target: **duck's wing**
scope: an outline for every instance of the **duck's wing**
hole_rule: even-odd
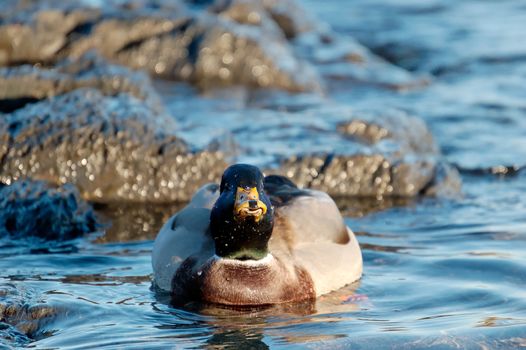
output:
[[[286,177],[278,175],[269,175],[264,178],[264,184],[265,192],[269,197],[272,203],[275,208],[279,208],[291,203],[294,199],[300,197],[305,196],[309,196],[309,191],[298,188],[291,180]]]
[[[361,278],[363,265],[360,247],[354,234],[347,226],[348,243],[339,243],[327,241],[302,243],[296,245],[293,250],[294,261],[300,266],[304,268],[312,278],[317,296],[322,295],[341,288]]]
[[[291,181],[285,177],[277,175],[266,176],[264,184],[265,191],[270,198],[275,210],[275,228],[282,233],[290,230],[287,240],[295,243],[322,242],[331,242],[341,244],[347,243],[349,239],[345,223],[334,201],[324,192],[312,190],[300,189]]]
[[[360,278],[362,271],[362,258],[360,248],[354,234],[346,225],[334,201],[324,192],[300,189],[286,178],[274,175],[265,178],[265,189],[275,208],[275,227],[270,242],[270,250],[279,257],[283,259],[289,259],[306,270],[313,280],[317,295],[321,295],[340,288]]]
[[[163,290],[170,291],[173,276],[183,261],[187,258],[191,256],[195,258],[212,256],[214,253],[213,241],[209,233],[209,229],[210,209],[217,198],[218,186],[214,184],[208,184],[198,190],[188,205],[183,209],[169,219],[161,229],[154,243],[152,257],[152,265],[154,273],[155,284]]]

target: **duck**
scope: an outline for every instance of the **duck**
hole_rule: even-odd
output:
[[[363,261],[360,247],[354,233],[346,224],[337,206],[330,196],[322,191],[300,188],[287,177],[279,175],[264,175],[258,167],[247,164],[235,164],[228,167],[223,173],[220,184],[206,184],[195,193],[188,205],[170,218],[160,230],[154,242],[152,254],[153,284],[156,289],[170,293],[174,304],[197,302],[235,306],[255,306],[308,301],[343,287],[361,278]]]

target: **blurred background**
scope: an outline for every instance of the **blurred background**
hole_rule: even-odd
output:
[[[235,349],[300,348],[506,349],[526,347],[526,258],[525,181],[526,149],[526,4],[518,0],[426,0],[281,1],[275,0],[122,0],[108,1],[2,0],[0,18],[0,346],[7,348],[230,348]],[[233,311],[199,304],[190,310],[173,308],[166,297],[151,291],[151,246],[160,226],[188,201],[197,188],[208,182],[218,182],[227,164],[245,161],[259,166],[268,174],[283,174],[301,186],[327,191],[337,202],[349,226],[357,233],[364,256],[364,276],[360,281],[309,304]]]

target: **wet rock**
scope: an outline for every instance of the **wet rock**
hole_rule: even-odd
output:
[[[293,157],[284,161],[280,167],[283,173],[295,181],[298,185],[322,190],[334,196],[357,196],[361,197],[370,196],[415,196],[433,179],[434,171],[434,163],[424,161],[413,163],[392,163],[382,155],[377,154],[371,155],[335,155],[331,154],[327,155],[317,155]]]
[[[0,190],[0,236],[8,235],[12,238],[21,238],[34,236],[52,240],[65,240],[74,238],[97,230],[98,224],[91,207],[81,199],[75,187],[69,184],[58,187],[43,181],[20,180],[8,186],[3,186]]]
[[[267,32],[264,27],[244,25],[224,17],[213,15],[208,11],[189,12],[179,3],[175,6],[152,6],[153,2],[133,3],[123,6],[109,4],[101,9],[51,3],[52,11],[43,6],[49,2],[44,0],[16,13],[17,21],[11,20],[0,24],[0,65],[13,65],[21,62],[50,63],[67,56],[78,58],[91,49],[95,49],[108,59],[138,69],[144,69],[156,76],[193,82],[206,87],[210,86],[238,84],[260,87],[272,87],[298,91],[319,89],[319,77],[309,64],[298,59],[286,40],[274,32]]]
[[[79,57],[92,48],[110,60],[137,69],[143,69],[156,76],[192,82],[206,88],[217,86],[239,84],[255,87],[272,87],[295,91],[319,91],[323,85],[320,75],[331,82],[366,83],[396,89],[405,89],[426,84],[426,79],[416,78],[406,71],[388,63],[351,38],[341,36],[322,23],[312,18],[294,1],[255,0],[215,1],[207,8],[190,11],[181,3],[142,1],[120,6],[111,3],[100,9],[69,5],[41,0],[24,11],[15,12],[18,22],[8,21],[0,26],[0,33],[4,32],[4,43],[0,45],[0,64],[15,64],[21,62],[54,62],[63,57]],[[61,21],[67,24],[61,27],[54,24]]]
[[[498,165],[486,168],[468,168],[462,167],[457,164],[455,166],[459,171],[460,173],[472,176],[495,176],[500,178],[520,176],[520,175],[525,173],[526,169],[526,166],[512,165]]]
[[[0,349],[5,350],[16,349],[17,347],[24,346],[31,341],[29,337],[22,333],[15,327],[9,324],[0,321]]]
[[[43,336],[43,327],[57,316],[59,312],[57,308],[46,304],[40,303],[28,292],[19,288],[14,283],[3,283],[0,289],[0,334],[4,340],[8,341],[7,346],[11,345],[18,347],[28,343],[33,339]]]
[[[438,189],[446,183],[436,179],[458,177],[456,170],[452,169],[443,177],[439,166],[444,163],[431,134],[422,120],[396,110],[355,110],[313,94],[291,94],[280,91],[264,94],[260,91],[255,95],[247,96],[248,108],[242,105],[231,109],[219,107],[215,100],[203,102],[197,111],[190,110],[179,124],[186,139],[191,140],[199,139],[199,144],[210,144],[213,136],[222,147],[232,157],[231,161],[253,163],[272,173],[286,174],[302,187],[317,187],[336,196],[414,196],[426,191],[435,181]],[[189,97],[175,109],[182,112],[199,101]],[[251,119],[247,123],[247,113]],[[453,192],[458,193],[458,186]],[[172,100],[177,97],[169,95]]]
[[[431,135],[422,120],[394,111],[389,114],[378,115],[358,112],[353,118],[339,124],[337,129],[349,142],[347,147],[350,152],[343,152],[333,153],[303,154],[291,157],[283,161],[279,167],[279,172],[287,176],[301,186],[323,190],[334,196],[381,197],[385,196],[412,197],[427,192],[433,194],[458,193],[460,185],[458,172],[441,160],[440,155]]]
[[[294,1],[257,0],[215,1],[208,6],[201,6],[190,11],[181,2],[153,1],[131,2],[120,5],[110,3],[99,9],[47,0],[39,0],[26,8],[11,11],[13,19],[6,16],[0,27],[0,65],[11,65],[21,63],[52,63],[64,57],[78,58],[93,48],[109,60],[137,69],[144,69],[154,76],[191,82],[205,88],[228,85],[278,88],[293,91],[320,91],[324,86],[323,77],[333,85],[339,82],[370,84],[396,89],[408,89],[426,84],[426,79],[416,78],[406,71],[376,56],[352,38],[339,35],[328,26],[312,18]]]
[[[55,80],[38,78],[31,93],[18,93],[22,103],[37,101],[44,91],[54,94],[85,86],[95,87],[108,96],[124,90],[148,101],[143,91],[113,86],[95,78],[82,79],[75,67],[82,64],[85,52],[94,49],[110,60],[166,78],[190,81],[204,88],[240,84],[253,87],[277,87],[291,91],[320,90],[323,84],[315,68],[329,81],[357,82],[403,89],[418,84],[411,74],[380,59],[351,38],[345,38],[308,16],[292,1],[217,1],[188,8],[182,3],[153,2],[146,0],[120,5],[110,4],[98,10],[53,2],[54,16],[67,16],[76,11],[89,13],[74,16],[68,29],[61,29],[67,41],[55,54],[56,58],[67,56],[80,61],[44,71],[73,77]],[[0,137],[0,155],[5,165],[0,175],[6,183],[23,176],[51,179],[56,183],[73,182],[86,199],[105,202],[116,200],[161,202],[188,199],[197,185],[207,181],[217,181],[224,167],[218,151],[191,152],[189,146],[176,137],[172,120],[132,98],[122,95],[110,97],[77,92],[39,105],[38,109],[28,106],[6,117]],[[272,97],[264,101],[256,94],[248,95],[247,107],[260,106],[285,112],[251,110],[251,123],[246,122],[246,110],[224,113],[214,111],[216,118],[186,110],[177,135],[183,135],[200,150],[209,142],[207,135],[230,140],[237,160],[253,162],[263,158],[273,167],[281,156],[281,171],[303,185],[318,188],[343,196],[413,196],[425,190],[438,178],[438,172],[439,154],[424,124],[407,117],[382,117],[383,112],[372,117],[337,118],[323,115],[333,107],[317,93],[306,93],[295,106],[283,110]],[[39,29],[49,20],[39,17],[48,1],[42,0],[17,13],[19,25]],[[0,27],[12,25],[13,21],[3,19]],[[342,120],[336,127],[334,119]],[[45,159],[50,150],[51,160]]]
[[[197,18],[171,19],[143,18],[128,20],[107,20],[96,27],[92,36],[85,41],[74,45],[72,49],[73,55],[88,48],[96,48],[111,60],[139,69],[144,69],[155,75],[165,78],[188,81],[205,88],[217,86],[238,84],[254,87],[273,87],[296,91],[319,89],[318,77],[314,70],[307,63],[297,59],[285,40],[263,30],[259,27],[241,25],[237,23],[212,16],[204,15]],[[135,32],[155,34],[142,38],[133,36]],[[163,32],[157,27],[166,28]]]
[[[230,84],[240,84],[258,87],[269,87],[280,88],[292,91],[321,90],[320,79],[313,67],[309,64],[297,58],[287,42],[256,28],[234,25],[230,22],[225,22],[225,27],[211,32],[204,38],[200,57],[197,62],[196,68],[199,81],[217,83],[226,81]]]
[[[149,17],[145,12],[125,10],[118,18],[115,14],[108,14],[106,18],[97,22],[90,34],[82,37],[71,43],[69,55],[73,57],[80,57],[88,50],[95,49],[103,56],[115,62],[137,69],[143,69],[154,75],[166,78],[175,79],[190,80],[194,71],[194,65],[197,58],[200,31],[195,31],[192,25],[194,21],[191,17],[168,13],[164,15],[160,14],[153,14]]]
[[[241,24],[265,27],[265,31],[275,33],[275,35],[283,36],[289,40],[294,38],[303,33],[316,30],[317,22],[300,6],[295,1],[289,0],[283,0],[279,1],[273,0],[220,0],[212,2],[208,10]]]
[[[142,72],[129,70],[126,67],[110,64],[92,52],[82,57],[78,61],[65,60],[53,68],[46,68],[37,66],[25,65],[0,69],[0,112],[9,112],[22,107],[29,102],[33,102],[81,88],[96,88],[106,95],[115,95],[121,92],[127,92],[149,104],[152,108],[160,110],[160,102],[147,75]]]
[[[81,89],[30,105],[0,118],[1,161],[0,182],[9,184],[20,178],[44,179],[58,184],[73,183],[79,190],[83,198],[99,202],[122,200],[163,202],[188,200],[196,189],[204,183],[218,179],[225,167],[220,153],[207,151],[195,152],[189,149],[185,142],[175,136],[176,129],[172,119],[151,109],[143,102],[127,94],[120,94],[116,96],[105,96],[96,89]]]
[[[339,123],[337,127],[339,133],[352,140],[371,145],[376,145],[382,147],[382,150],[399,155],[414,153],[422,155],[439,155],[439,150],[435,143],[432,135],[423,120],[414,116],[411,116],[404,112],[392,109],[388,110],[376,109],[377,110],[359,110],[352,112],[353,116],[352,119]]]
[[[330,26],[312,17],[296,2],[292,0],[281,1],[271,0],[258,1],[254,0],[236,0],[232,1],[216,1],[211,7],[211,11],[241,24],[259,27],[265,32],[287,40],[295,55],[316,68],[321,77],[328,82],[329,88],[338,84],[372,84],[379,87],[400,90],[422,87],[428,83],[428,77],[416,77],[407,71],[398,67],[375,55],[367,48],[349,36],[344,36],[333,31]]]
[[[23,63],[52,62],[56,61],[61,52],[68,44],[70,39],[75,39],[76,34],[82,27],[99,19],[101,15],[99,10],[94,8],[75,8],[70,5],[60,6],[59,2],[41,2],[30,3],[7,6],[0,25],[0,65],[13,65]],[[59,8],[54,9],[53,4]]]
[[[292,39],[303,33],[309,32],[315,30],[317,26],[316,20],[307,13],[296,1],[292,0],[280,1],[282,0],[263,0],[263,5],[268,12],[281,29],[287,38]]]

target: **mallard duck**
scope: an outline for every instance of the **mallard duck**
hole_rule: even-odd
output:
[[[358,243],[353,233],[346,225],[335,203],[326,193],[314,190],[300,189],[286,177],[274,175],[265,177],[257,167],[245,164],[236,164],[227,168],[222,177],[220,186],[213,184],[206,185],[197,192],[187,206],[168,220],[159,232],[154,244],[152,258],[155,286],[171,293],[175,302],[198,301],[231,305],[260,305],[304,301],[340,288],[360,278],[362,271],[362,257]]]

